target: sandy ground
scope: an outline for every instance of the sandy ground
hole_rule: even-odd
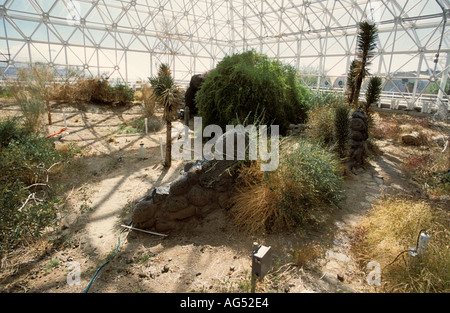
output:
[[[358,292],[370,290],[364,275],[351,258],[350,247],[352,231],[376,199],[386,193],[413,192],[415,187],[409,183],[400,168],[398,160],[403,152],[388,141],[378,142],[383,154],[372,159],[365,169],[345,179],[346,197],[338,209],[329,214],[312,230],[257,236],[250,236],[236,231],[225,211],[215,211],[189,230],[164,237],[134,231],[121,233],[121,225],[129,223],[132,205],[151,188],[171,181],[181,173],[184,161],[174,161],[170,169],[162,167],[159,137],[165,138],[165,130],[148,134],[117,132],[131,121],[141,117],[140,106],[135,106],[125,110],[86,106],[83,110],[73,107],[57,107],[53,109],[54,124],[46,129],[49,134],[59,131],[64,125],[64,111],[69,134],[56,142],[57,147],[73,142],[84,148],[84,157],[57,179],[65,186],[67,203],[62,214],[64,242],[48,251],[44,243],[23,251],[19,256],[3,259],[0,275],[0,291],[5,292],[64,292],[77,293],[85,291],[97,269],[112,256],[120,238],[120,249],[89,288],[88,292],[109,293],[238,292],[250,292],[251,252],[253,241],[272,247],[272,272],[256,285],[259,292]],[[289,255],[292,250],[312,241],[320,243],[322,255],[315,263],[301,268],[291,266]],[[69,276],[75,265],[79,267],[80,280],[71,285]],[[4,106],[1,111],[6,115],[18,114],[15,106]],[[148,158],[143,160],[137,156],[141,142],[146,149]],[[173,125],[180,128],[179,120]],[[179,135],[175,129],[172,136]]]

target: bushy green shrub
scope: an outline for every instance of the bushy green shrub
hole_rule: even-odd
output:
[[[10,141],[13,140],[17,140],[28,133],[27,132],[23,127],[20,127],[19,123],[18,118],[8,118],[0,123],[0,150],[8,146]]]
[[[342,189],[343,177],[341,172],[340,165],[334,154],[321,146],[310,142],[304,139],[300,139],[294,148],[282,158],[280,158],[280,165],[278,170],[279,180],[276,187],[281,192],[277,202],[278,207],[288,219],[294,224],[302,223],[308,220],[311,214],[310,208],[324,204],[330,204],[337,203],[342,198]]]
[[[119,84],[110,88],[113,88],[114,98],[114,102],[115,102],[120,106],[124,106],[129,104],[133,101],[134,97],[134,90],[127,85],[125,84]]]
[[[58,196],[58,187],[50,184],[49,177],[53,170],[59,165],[69,160],[73,155],[75,150],[71,148],[64,155],[55,150],[53,142],[48,139],[40,137],[26,131],[19,125],[17,120],[9,120],[0,123],[0,140],[2,144],[0,149],[0,253],[1,253],[21,243],[31,242],[40,236],[46,227],[53,225],[56,221],[57,204],[62,201]]]
[[[308,107],[307,102],[308,92],[298,81],[295,69],[278,61],[269,58],[252,50],[250,51],[225,57],[213,70],[206,74],[206,79],[196,96],[196,102],[199,114],[203,119],[204,126],[214,124],[224,127],[229,124],[235,124],[239,119],[250,118],[264,114],[260,123],[279,125],[281,134],[286,131],[290,123],[299,123],[306,120]]]
[[[1,87],[0,88],[0,98],[9,98],[11,95],[8,89],[9,88]]]

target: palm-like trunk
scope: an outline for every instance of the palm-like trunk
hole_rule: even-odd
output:
[[[162,64],[158,72],[158,76],[150,79],[150,83],[152,87],[153,93],[158,101],[164,109],[163,120],[166,120],[166,152],[164,164],[165,167],[171,167],[171,161],[172,137],[171,133],[172,125],[171,125],[173,118],[180,103],[180,93],[178,88],[175,84],[170,72],[168,65]]]
[[[171,121],[167,120],[166,123],[166,152],[164,165],[167,167],[170,167],[171,165],[171,145],[172,141],[171,130],[172,129],[171,125]]]
[[[355,108],[359,108],[359,97],[362,84],[363,81],[365,77],[366,67],[366,63],[365,61],[367,57],[365,56],[364,56],[360,66],[361,66],[358,70],[359,72],[357,76],[356,75],[355,85],[354,94],[352,98],[354,105]]]

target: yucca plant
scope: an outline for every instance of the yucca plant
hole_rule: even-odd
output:
[[[376,43],[378,35],[378,31],[376,25],[365,21],[360,23],[359,24],[359,32],[357,44],[357,56],[355,60],[355,66],[353,70],[354,80],[354,85],[352,101],[354,109],[359,107],[358,101],[362,83],[365,77],[369,74],[368,69],[372,59],[375,55]]]
[[[171,75],[169,67],[165,64],[161,64],[157,76],[150,79],[150,83],[157,103],[163,107],[163,119],[166,123],[166,152],[164,166],[170,167],[171,163],[171,132],[172,126],[171,124],[181,103],[181,92]]]

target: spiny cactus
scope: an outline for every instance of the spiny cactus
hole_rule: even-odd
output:
[[[340,105],[335,108],[334,127],[334,139],[336,143],[336,149],[342,159],[346,157],[346,146],[348,141],[350,129],[350,123],[349,119],[350,107],[346,105]]]
[[[380,99],[382,80],[380,77],[375,76],[370,79],[368,84],[365,99],[366,97],[366,103],[365,108],[363,108],[366,114],[369,115],[369,109],[372,104],[376,104]]]

